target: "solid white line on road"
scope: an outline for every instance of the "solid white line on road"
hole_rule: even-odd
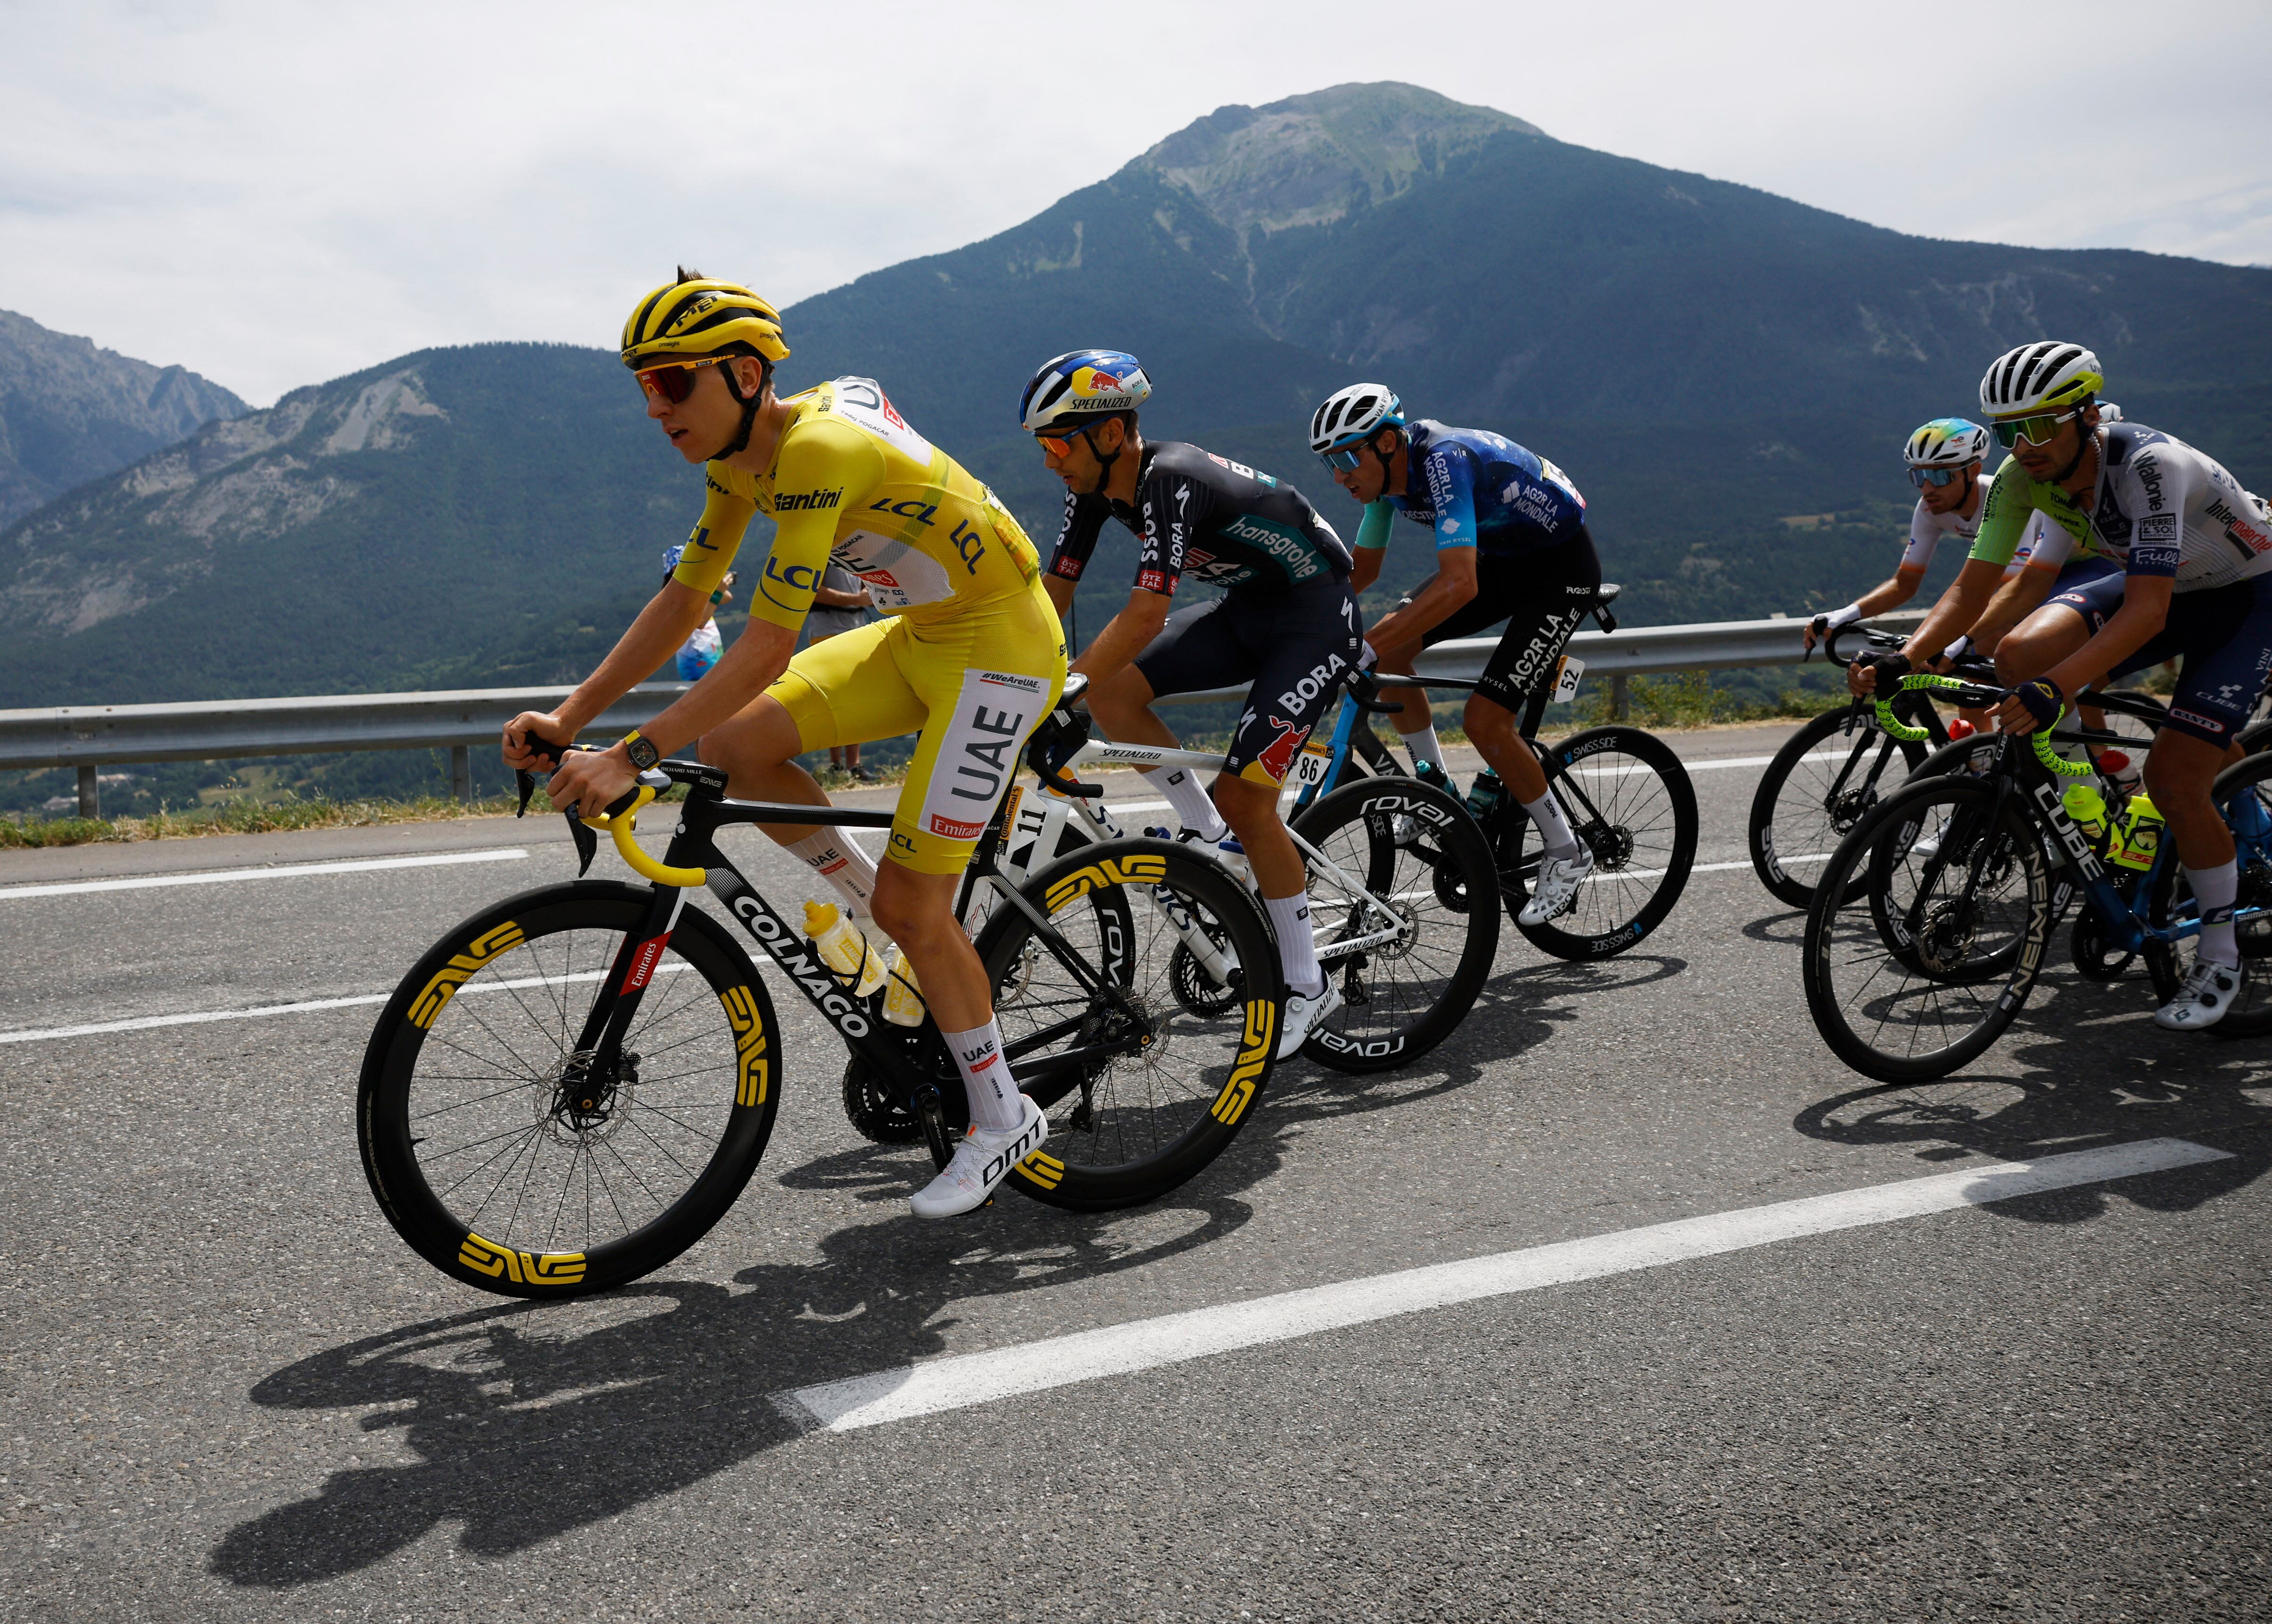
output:
[[[183,1013],[56,1028],[0,1032],[0,1045],[311,1013],[381,1004],[392,995],[389,992],[222,1010]],[[559,977],[534,976],[465,984],[457,996],[492,993],[530,987],[596,982],[607,972],[594,970]],[[657,978],[690,968],[682,962],[660,965],[653,974]],[[769,960],[757,960],[761,969],[776,969]]]
[[[524,848],[511,848],[377,859],[334,861],[86,881],[39,884],[0,887],[0,902],[40,896],[288,879],[355,872],[414,868],[526,859],[530,853]]]
[[[776,1393],[774,1404],[800,1426],[849,1431],[1487,1298],[1596,1278],[1807,1237],[2228,1158],[2229,1154],[2181,1140],[2164,1138],[1946,1173],[1687,1219],[1205,1308]]]

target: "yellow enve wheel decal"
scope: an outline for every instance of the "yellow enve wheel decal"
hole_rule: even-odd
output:
[[[1277,1007],[1271,1000],[1257,999],[1248,1000],[1245,1006],[1245,1024],[1240,1054],[1209,1113],[1226,1126],[1236,1125],[1251,1099],[1274,1051]]]
[[[534,1254],[505,1248],[469,1231],[460,1246],[459,1262],[488,1276],[506,1278],[515,1283],[565,1287],[581,1283],[587,1263],[583,1254]]]
[[[766,1057],[769,1044],[753,997],[747,987],[737,985],[728,989],[719,997],[735,1033],[738,1067],[736,1104],[744,1107],[761,1104],[767,1097],[771,1063]]]
[[[426,1029],[454,994],[455,991],[490,960],[520,944],[526,939],[518,923],[506,922],[477,937],[464,951],[453,955],[447,964],[430,979],[412,1005],[407,1016],[413,1027]]]

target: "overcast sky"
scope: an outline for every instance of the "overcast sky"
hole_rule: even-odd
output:
[[[1349,80],[1401,79],[1517,115],[1567,141],[1755,186],[1904,231],[2052,246],[2123,246],[2249,264],[2272,263],[2272,0],[1875,5],[1630,1],[1618,5],[1112,0],[1105,4],[610,4],[397,0],[361,6],[0,0],[0,306],[146,360],[187,364],[256,402],[428,345],[514,337],[611,346],[629,305],[682,258],[788,302],[913,255],[952,248],[1011,226],[1221,104],[1259,103]]]

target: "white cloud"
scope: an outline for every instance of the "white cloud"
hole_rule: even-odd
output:
[[[1222,103],[1259,102],[1349,79],[1401,79],[1525,116],[1559,138],[1751,184],[1907,231],[2062,246],[2130,246],[2249,263],[2272,261],[2272,9],[2258,1],[2135,6],[2073,0],[2054,8],[1973,7],[1969,34],[1910,8],[1799,5],[1486,6],[1384,14],[1371,0],[1257,5],[860,4],[393,4],[386,7],[0,4],[0,305],[148,360],[184,363],[257,400],[428,344],[512,337],[609,344],[630,303],[680,259],[748,279],[786,303],[913,254],[941,251],[1010,226]]]

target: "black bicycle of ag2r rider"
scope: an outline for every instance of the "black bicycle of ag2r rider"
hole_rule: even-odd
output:
[[[646,886],[582,879],[529,890],[482,910],[445,933],[402,980],[376,1023],[362,1066],[357,1125],[365,1171],[381,1209],[412,1249],[456,1280],[500,1294],[545,1298],[605,1290],[661,1268],[708,1232],[744,1191],[771,1135],[782,1084],[780,1029],[758,968],[727,926],[687,898],[706,887],[850,1048],[855,1067],[921,1123],[935,1164],[944,1165],[968,1119],[960,1078],[933,1021],[902,1028],[882,1019],[883,990],[862,997],[716,849],[716,831],[745,823],[889,827],[891,812],[729,799],[719,768],[668,760],[591,827],[603,828]],[[1250,976],[1237,998],[1194,1010],[1154,988],[1169,972],[1125,927],[1138,891],[1206,918],[1247,967],[1277,963],[1263,914],[1221,866],[1165,841],[1132,840],[1085,848],[1001,894],[975,944],[992,985],[1005,1052],[1024,1090],[1051,1119],[1047,1147],[1020,1160],[1003,1186],[1064,1209],[1097,1210],[1148,1201],[1194,1176],[1229,1143],[1273,1067],[1283,990],[1274,974]],[[665,857],[658,863],[630,839],[637,812],[674,782],[688,790]],[[1003,827],[999,804],[972,862],[990,876]],[[598,842],[571,812],[586,866]]]

